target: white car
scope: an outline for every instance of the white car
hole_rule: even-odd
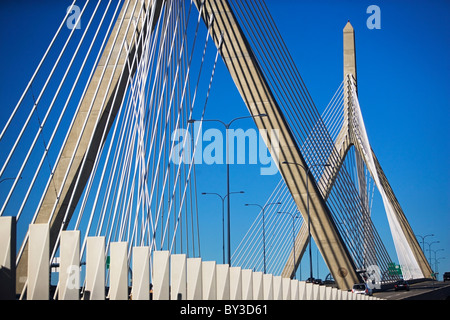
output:
[[[360,284],[354,284],[353,288],[352,289],[352,293],[370,295],[368,296],[372,296],[372,290],[367,284],[363,283],[358,283]]]

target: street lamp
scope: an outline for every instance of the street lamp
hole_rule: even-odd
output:
[[[437,265],[436,260],[437,262],[437,252],[442,251],[444,251],[444,249],[440,248],[442,249],[433,250],[429,249],[430,253],[430,259],[431,259],[431,252],[434,252],[435,265],[435,269],[434,272],[437,272]],[[430,260],[430,264],[431,264],[431,260]]]
[[[263,218],[263,258],[264,270],[264,274],[266,274],[266,256],[265,237],[265,210],[267,206],[272,205],[279,205],[282,203],[280,202],[272,202],[274,203],[269,203],[263,206],[262,206],[258,204],[245,204],[245,206],[256,206],[260,207],[262,212]]]
[[[307,168],[301,164],[299,164],[295,162],[289,162],[285,161],[281,163],[284,164],[290,164],[299,166],[303,168],[306,172],[307,177],[306,181],[307,193],[307,204],[308,226],[308,235],[309,247],[310,269],[310,279],[312,282],[313,276],[312,258],[311,239],[311,228],[309,204],[309,181],[308,176],[309,178],[311,168],[318,166],[328,167],[332,165],[328,164],[313,164]]]
[[[17,179],[16,177],[7,177],[9,178],[4,178],[0,180],[0,184],[1,183],[7,180],[13,180]],[[23,179],[22,178],[21,176],[19,177],[18,178],[19,179]]]
[[[426,237],[433,236],[435,235],[433,234],[429,234],[424,236],[418,235],[416,235],[416,237],[420,237],[422,240],[422,249],[425,254],[425,249],[424,244],[425,246],[425,241],[424,241]]]
[[[295,219],[299,217],[297,211],[295,214],[290,212],[278,212],[278,214],[289,214],[292,218],[292,226],[293,244],[293,266],[294,280],[296,277],[296,273],[295,270],[296,266],[295,243]]]
[[[223,264],[225,264],[225,231],[224,212],[224,204],[225,198],[232,194],[236,194],[238,193],[243,194],[244,192],[245,191],[241,191],[237,192],[231,192],[228,194],[224,196],[219,195],[221,194],[216,193],[202,192],[202,195],[216,195],[221,198],[222,204],[222,215],[223,233]]]
[[[259,114],[253,116],[253,115],[234,118],[234,119],[227,123],[226,123],[221,120],[217,119],[204,119],[200,120],[190,119],[189,118],[188,123],[193,123],[197,121],[200,122],[218,122],[224,125],[226,132],[226,154],[227,176],[227,194],[230,194],[230,187],[229,154],[229,147],[228,130],[233,122],[237,120],[244,119],[248,118],[263,117],[267,116],[267,114]],[[228,244],[228,263],[231,268],[231,251],[230,246],[231,248],[230,242],[231,244],[230,237],[230,197],[227,197],[227,214]]]
[[[440,257],[438,258],[437,258],[435,262],[436,268],[435,273],[438,274],[438,268],[439,260],[443,259],[447,259],[444,257]]]
[[[440,241],[434,241],[430,243],[424,242],[427,243],[429,247],[428,246],[428,250],[430,251],[430,255],[429,262],[431,266],[431,245],[435,243],[440,243]]]

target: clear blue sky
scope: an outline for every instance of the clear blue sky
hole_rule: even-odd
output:
[[[429,241],[441,241],[431,249],[445,249],[437,254],[444,258],[439,265],[439,272],[450,271],[449,201],[450,195],[449,155],[450,59],[450,29],[448,25],[449,2],[445,0],[417,1],[317,1],[267,0],[268,6],[319,111],[323,110],[342,80],[342,30],[349,19],[356,31],[356,43],[359,98],[370,142],[415,233],[420,235],[435,234]],[[3,63],[0,75],[1,121],[2,125],[16,103],[50,41],[70,1],[44,0],[1,0],[0,5],[0,58]],[[232,191],[245,190],[245,195],[234,195],[232,203],[232,222],[237,221],[232,228],[233,248],[237,245],[257,214],[257,209],[245,207],[244,202],[264,203],[278,181],[279,176],[260,176],[258,165],[234,165],[231,169]],[[222,63],[218,67],[217,76],[208,107],[207,118],[220,118],[226,121],[248,113]],[[220,202],[212,197],[199,196],[200,215],[204,224],[201,235],[203,258],[221,260],[221,232]],[[226,193],[225,165],[211,166],[201,165],[198,169],[199,191]],[[381,8],[381,29],[368,30],[366,8],[373,3]],[[382,238],[390,238],[384,212],[373,213]],[[240,126],[245,129],[253,126],[245,119]],[[393,248],[386,240],[391,256],[395,259]],[[321,278],[325,277],[327,270],[321,265]]]

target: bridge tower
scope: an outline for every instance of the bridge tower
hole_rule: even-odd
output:
[[[353,27],[349,20],[343,30],[343,67],[344,83],[343,87],[344,105],[344,119],[339,133],[334,144],[340,157],[330,157],[329,162],[333,170],[331,177],[322,178],[317,184],[324,190],[325,200],[329,195],[350,148],[354,147],[360,156],[356,158],[356,163],[358,178],[359,193],[364,205],[368,208],[367,187],[362,164],[366,165],[382,196],[398,258],[402,267],[404,279],[431,278],[432,271],[405,215],[369,143],[365,129],[361,132],[364,126],[358,100],[355,34]],[[304,235],[305,223],[296,237],[295,259],[297,265],[293,268],[292,262],[293,251],[290,255],[283,271],[283,277],[292,277],[296,270],[308,243],[308,238]],[[364,240],[364,259],[376,264],[376,257],[370,255],[366,248],[372,247],[373,238],[367,236]],[[369,209],[364,214],[363,220],[370,221]],[[364,223],[364,229],[369,225]],[[364,234],[371,234],[371,232],[364,232]]]

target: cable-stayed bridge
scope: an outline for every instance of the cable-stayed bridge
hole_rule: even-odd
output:
[[[72,291],[90,298],[104,297],[105,284],[111,288],[110,297],[122,296],[132,279],[134,298],[147,295],[149,282],[154,284],[156,296],[167,297],[169,282],[172,289],[187,281],[183,276],[190,267],[221,289],[231,285],[231,268],[207,263],[198,272],[201,255],[198,233],[198,192],[196,184],[196,162],[201,153],[202,125],[207,119],[205,115],[212,87],[217,64],[223,60],[283,178],[266,204],[281,204],[263,210],[231,258],[231,266],[289,279],[293,277],[312,236],[339,288],[345,290],[368,278],[378,283],[397,280],[400,276],[391,272],[392,261],[370,217],[371,201],[375,187],[381,193],[404,279],[431,278],[431,270],[369,142],[358,101],[353,27],[349,24],[344,28],[344,78],[329,106],[322,115],[317,110],[265,4],[260,1],[135,1],[130,1],[73,2],[80,10],[70,30],[66,28],[73,10],[68,10],[47,50],[0,134],[2,152],[0,178],[12,177],[9,193],[2,195],[0,215],[5,226],[2,263],[17,294],[29,299],[48,296],[48,268],[52,262],[59,261],[58,297],[71,296],[69,285],[82,266],[82,282]],[[273,231],[268,243],[279,248],[261,259],[267,241],[261,241],[261,222]],[[178,273],[169,273],[171,266],[179,266]],[[77,29],[77,21],[83,21],[83,28]],[[291,219],[279,212],[295,214]],[[185,261],[186,256],[197,260]]]

